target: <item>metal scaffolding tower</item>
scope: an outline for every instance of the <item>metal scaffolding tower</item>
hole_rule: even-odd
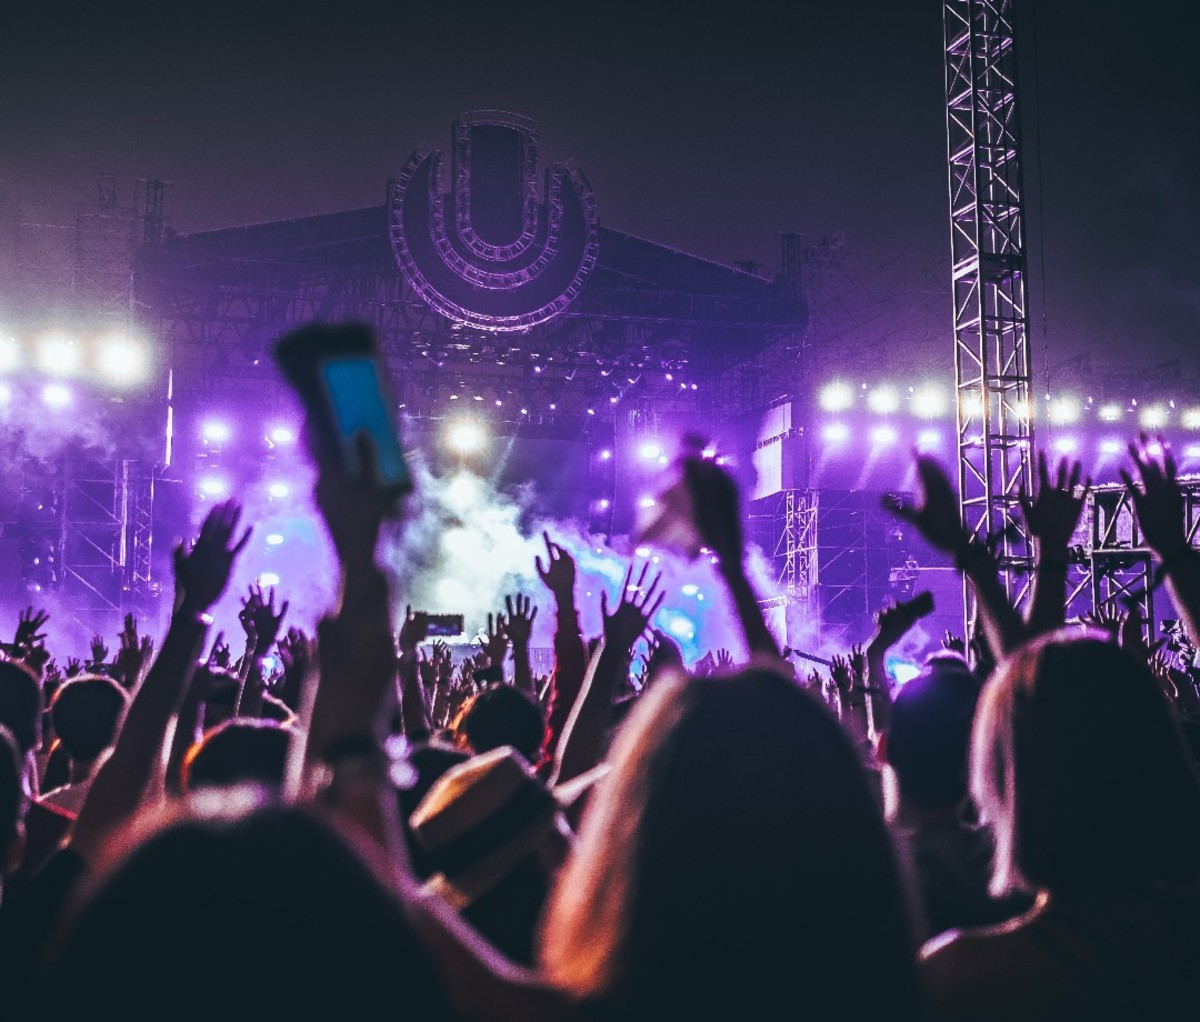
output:
[[[1004,534],[998,553],[1008,595],[1017,603],[1023,599],[1031,577],[1032,553],[1030,537],[1019,514],[1018,494],[1022,486],[1031,488],[1031,457],[1033,412],[1026,285],[1026,268],[1012,0],[946,0],[943,4],[952,268],[953,313],[958,432],[958,475],[964,524],[975,535]],[[970,587],[964,589],[965,613],[970,617]]]

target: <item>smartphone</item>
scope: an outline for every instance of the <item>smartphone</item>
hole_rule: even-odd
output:
[[[428,626],[427,635],[441,637],[462,635],[465,631],[464,614],[427,614]]]
[[[358,439],[365,434],[374,450],[381,488],[393,499],[408,493],[413,489],[412,477],[400,442],[397,418],[374,335],[369,327],[359,324],[330,325],[313,324],[287,334],[277,342],[274,352],[276,363],[297,392],[307,412],[310,438],[318,457],[335,460],[351,471],[358,471]]]

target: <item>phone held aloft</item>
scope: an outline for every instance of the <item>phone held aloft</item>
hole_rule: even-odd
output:
[[[399,498],[413,489],[410,470],[400,442],[396,408],[374,333],[367,325],[353,324],[312,324],[288,333],[277,342],[274,352],[276,363],[301,400],[306,413],[310,443],[318,460],[330,460],[353,472],[359,472],[359,445],[364,436],[371,446],[381,489],[394,507]]]

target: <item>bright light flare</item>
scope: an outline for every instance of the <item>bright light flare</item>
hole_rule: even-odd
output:
[[[258,585],[264,587],[269,587],[278,586],[280,582],[280,577],[277,573],[269,572],[264,572],[258,578]]]
[[[271,429],[268,435],[270,440],[275,444],[282,445],[293,443],[296,439],[296,435],[294,430],[288,427],[282,426],[278,426]]]
[[[1200,430],[1200,408],[1190,408],[1182,412],[1181,417],[1181,423],[1184,428],[1190,430]]]
[[[1079,449],[1079,443],[1077,439],[1073,437],[1059,437],[1053,443],[1053,449],[1058,453],[1066,455],[1073,454]]]
[[[945,393],[939,388],[927,384],[912,395],[911,406],[913,414],[922,419],[934,419],[947,413],[948,403]]]
[[[1166,425],[1168,420],[1168,412],[1165,406],[1158,404],[1143,408],[1139,417],[1139,421],[1144,428],[1151,429],[1157,429]]]
[[[486,434],[480,423],[472,419],[464,419],[451,423],[448,428],[447,435],[447,441],[451,449],[460,454],[473,454],[482,450],[486,442]]]
[[[818,398],[819,406],[824,410],[830,412],[844,411],[852,406],[854,399],[854,393],[850,386],[843,382],[837,381],[826,385],[821,391]]]
[[[227,484],[224,480],[217,477],[208,477],[199,481],[199,488],[200,492],[207,496],[219,496],[223,494],[227,491]]]
[[[43,371],[52,375],[63,376],[72,375],[78,372],[82,365],[82,349],[71,336],[60,332],[54,332],[42,337],[38,347],[38,362]]]
[[[284,534],[279,533],[271,533],[266,536],[265,541],[268,546],[278,546],[283,544],[285,540]]]
[[[982,416],[984,409],[984,404],[981,395],[977,392],[968,392],[960,396],[961,409],[965,417],[973,418]]]
[[[894,387],[885,385],[877,387],[869,392],[867,399],[868,407],[877,414],[889,414],[894,412],[899,408],[900,400],[899,395]]]
[[[219,420],[209,420],[202,425],[201,435],[204,440],[209,442],[218,443],[229,440],[232,435],[231,426],[226,422]]]
[[[1120,421],[1123,416],[1123,410],[1121,405],[1114,403],[1108,403],[1100,407],[1098,411],[1098,416],[1101,421],[1111,423]]]
[[[286,483],[280,482],[276,482],[269,485],[268,492],[271,497],[279,499],[287,497],[290,492],[290,488]]]
[[[0,336],[0,372],[7,372],[17,369],[21,362],[21,349],[16,339],[11,336]]]
[[[658,442],[652,441],[646,441],[641,444],[638,449],[638,457],[644,461],[651,462],[656,462],[663,456],[662,447]]]
[[[1121,454],[1124,448],[1124,444],[1118,439],[1111,439],[1102,440],[1099,445],[1099,449],[1100,453],[1109,456]]]
[[[898,434],[895,428],[887,425],[880,425],[873,428],[870,433],[870,438],[873,445],[878,446],[889,446],[895,443],[898,438]]]
[[[111,382],[122,385],[136,384],[146,378],[148,366],[148,360],[145,346],[133,338],[120,334],[114,334],[100,340],[97,358],[97,364],[100,374]]]
[[[849,439],[850,432],[848,426],[843,423],[830,423],[824,427],[822,434],[824,440],[831,443],[842,443]]]
[[[1082,405],[1077,397],[1066,395],[1052,400],[1049,405],[1048,412],[1051,423],[1058,425],[1068,425],[1078,421],[1082,413]]]
[[[71,404],[72,396],[70,389],[62,384],[49,384],[42,388],[42,399],[44,404],[50,408],[61,409]]]

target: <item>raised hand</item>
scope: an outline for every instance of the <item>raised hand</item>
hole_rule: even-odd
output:
[[[725,673],[730,672],[734,669],[734,660],[732,655],[728,649],[724,648],[717,649],[715,660],[715,667],[717,672]]]
[[[489,613],[487,619],[487,630],[486,637],[481,636],[477,640],[483,653],[489,662],[487,666],[494,666],[502,664],[508,647],[509,639],[506,629],[506,620],[503,614],[494,614]]]
[[[966,655],[966,642],[962,637],[946,631],[941,641],[942,648],[948,651],[957,653],[965,657]]]
[[[704,655],[694,666],[692,672],[697,677],[706,677],[711,675],[715,669],[715,663],[713,651],[709,650]]]
[[[1081,623],[1090,627],[1108,632],[1114,640],[1118,638],[1122,625],[1123,616],[1111,601],[1098,605],[1095,611],[1084,613],[1080,618]]]
[[[1137,441],[1129,443],[1129,452],[1137,472],[1137,480],[1125,469],[1121,469],[1121,476],[1134,507],[1139,526],[1148,545],[1164,559],[1186,550],[1188,546],[1184,522],[1184,499],[1176,478],[1177,472],[1173,455],[1164,438],[1158,436],[1155,441],[1162,454],[1155,456],[1150,453],[1151,441],[1147,434],[1141,433]]]
[[[693,523],[704,545],[717,555],[723,568],[729,570],[741,565],[744,548],[739,492],[736,482],[728,472],[714,461],[696,455],[685,458],[683,462],[683,477],[691,499]]]
[[[265,593],[261,585],[255,583],[250,589],[250,599],[243,599],[243,608],[247,609],[252,619],[254,633],[256,640],[254,648],[257,653],[264,654],[273,646],[279,633],[282,621],[289,607],[289,601],[284,601],[276,612],[275,603],[275,587],[270,587]]]
[[[206,516],[198,538],[189,546],[182,542],[174,550],[174,568],[177,587],[180,593],[179,609],[186,614],[205,615],[225,591],[236,559],[248,542],[252,530],[248,527],[237,542],[233,540],[243,511],[238,501],[230,500],[216,504]]]
[[[125,615],[123,629],[118,636],[118,649],[113,663],[114,673],[119,681],[127,688],[135,688],[139,682],[153,652],[153,640],[150,636],[139,637],[136,617],[131,613]]]
[[[847,662],[852,676],[852,685],[856,687],[864,687],[867,682],[867,657],[861,645],[853,645],[847,658]]]
[[[928,593],[923,593],[906,600],[898,601],[890,606],[882,608],[876,615],[876,630],[869,643],[871,647],[884,650],[890,649],[909,631],[922,616],[931,612],[933,607],[928,603]],[[962,639],[958,639],[959,652],[965,651]],[[955,638],[947,634],[947,639]]]
[[[843,696],[848,696],[853,688],[854,675],[847,657],[837,654],[831,656],[830,676],[839,694]]]
[[[505,596],[506,615],[503,626],[506,636],[515,644],[529,644],[533,624],[539,609],[531,604],[531,599],[526,595]]]
[[[231,660],[231,650],[229,644],[224,641],[224,632],[218,632],[214,640],[207,662],[213,665],[224,669],[229,667]]]
[[[106,663],[109,651],[104,639],[100,634],[94,634],[91,639],[90,644],[91,656],[89,662],[89,666],[95,667]]]
[[[967,534],[962,524],[958,502],[951,481],[937,460],[927,454],[917,453],[916,468],[922,494],[920,506],[911,506],[890,494],[883,497],[883,506],[897,517],[913,526],[930,545],[944,552],[957,556],[967,546]]]
[[[75,657],[68,657],[67,665],[65,673],[66,678],[74,678],[83,672],[83,665],[80,659]]]
[[[548,532],[542,531],[547,551],[547,560],[544,566],[540,555],[535,558],[535,565],[539,577],[560,603],[571,603],[574,599],[574,589],[576,578],[576,564],[572,556],[560,545],[552,541]]]
[[[421,611],[413,612],[411,605],[406,605],[405,617],[398,634],[398,646],[402,655],[410,655],[414,653],[419,645],[427,637],[429,625],[429,617],[427,613]]]
[[[1025,520],[1030,533],[1046,547],[1065,550],[1077,526],[1086,496],[1092,485],[1090,477],[1080,486],[1082,467],[1080,461],[1069,462],[1065,458],[1058,463],[1055,480],[1051,480],[1045,452],[1039,451],[1037,461],[1037,494],[1031,498],[1022,485],[1019,498]]]
[[[635,585],[632,581],[633,565],[628,568],[623,584],[619,601],[613,612],[609,613],[607,591],[601,592],[601,608],[606,647],[623,650],[627,656],[661,605],[665,597],[665,591],[659,593],[658,588],[663,573],[658,572],[648,587],[643,587],[651,562],[645,562]]]
[[[47,612],[43,610],[36,610],[31,606],[19,612],[17,626],[12,644],[20,655],[29,651],[44,642],[46,637],[45,633],[40,631],[50,619]]]

